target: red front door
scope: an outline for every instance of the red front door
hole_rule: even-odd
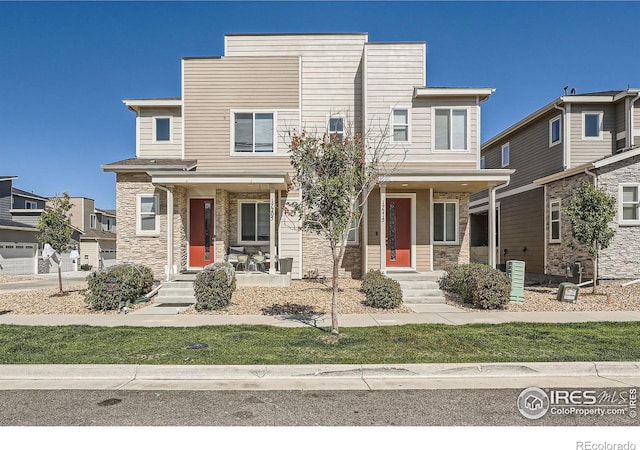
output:
[[[386,267],[411,267],[411,198],[391,198],[387,197],[386,202]]]
[[[203,267],[214,262],[214,199],[190,199],[189,254],[189,266],[194,267]]]

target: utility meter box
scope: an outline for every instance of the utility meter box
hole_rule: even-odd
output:
[[[579,294],[579,288],[576,284],[567,282],[562,282],[559,286],[557,297],[558,301],[570,302],[572,303],[577,301]]]
[[[524,291],[525,269],[525,262],[523,261],[509,260],[506,265],[506,272],[511,280],[511,287],[510,300],[520,302],[524,301]]]

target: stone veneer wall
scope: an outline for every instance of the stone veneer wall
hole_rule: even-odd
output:
[[[470,232],[469,209],[469,193],[434,193],[433,198],[434,202],[442,200],[453,200],[457,199],[459,202],[459,245],[434,245],[433,255],[434,259],[434,270],[442,270],[449,267],[461,264],[468,264],[470,260]]]
[[[151,268],[156,279],[164,279],[167,256],[166,228],[167,224],[166,211],[166,193],[152,185],[150,177],[145,174],[118,173],[116,180],[116,220],[118,225],[116,263],[133,263],[142,264]],[[159,198],[159,211],[160,231],[158,235],[150,236],[137,236],[136,231],[136,208],[137,194],[157,194]]]
[[[188,249],[187,226],[188,221],[187,217],[188,205],[186,188],[179,186],[173,188],[174,194],[174,206],[173,229],[173,239],[174,263],[177,267],[178,272],[186,269],[188,262],[187,255]]]
[[[228,191],[221,189],[216,189],[215,208],[215,233],[216,237],[215,256],[215,261],[220,262],[225,261],[228,247],[233,243],[230,239],[229,206],[229,199],[230,195]]]
[[[321,277],[325,277],[329,278],[332,276],[333,266],[330,246],[323,236],[312,232],[305,231],[303,234],[303,278],[309,277],[310,274],[316,274]],[[360,245],[348,245],[346,249],[339,273],[339,278],[347,278],[360,279],[362,276],[362,251]],[[361,238],[361,231],[359,230]]]
[[[618,212],[617,210],[611,226],[615,229],[616,233],[609,247],[601,251],[598,261],[599,278],[606,279],[635,279],[640,278],[640,226],[620,226]],[[609,195],[615,197],[619,202],[619,183],[640,183],[640,155],[632,158],[609,165],[598,170],[598,185]]]
[[[586,174],[582,173],[577,175],[566,178],[547,184],[547,188],[545,200],[546,221],[545,226],[545,244],[547,248],[547,257],[546,274],[556,276],[564,277],[568,275],[572,276],[571,272],[568,273],[566,268],[568,264],[572,264],[578,260],[582,260],[583,268],[583,278],[588,278],[593,276],[593,264],[587,253],[574,250],[566,245],[570,242],[575,242],[572,236],[571,226],[570,222],[562,210],[568,206],[575,190],[584,182],[592,182],[592,177]],[[561,243],[549,243],[549,226],[550,214],[549,210],[550,200],[561,199],[560,230]]]

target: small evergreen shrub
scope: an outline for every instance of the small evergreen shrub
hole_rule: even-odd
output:
[[[465,304],[470,304],[477,308],[484,309],[496,309],[501,308],[510,301],[511,282],[508,276],[504,273],[498,270],[483,264],[466,264],[447,269],[447,274],[441,279],[440,284],[441,289],[458,295]]]
[[[194,291],[197,302],[195,306],[197,311],[220,309],[230,305],[232,295],[236,287],[235,271],[230,263],[214,263],[201,272],[197,274],[194,283]]]
[[[363,303],[367,306],[384,309],[390,309],[397,308],[402,302],[402,292],[398,282],[387,277],[377,270],[370,270],[364,277],[361,286],[361,290],[365,295],[365,299]]]
[[[132,264],[119,264],[102,271],[91,274],[87,278],[88,288],[85,294],[85,303],[90,309],[97,310],[117,310],[122,302],[127,303],[148,293],[153,288],[153,274],[150,268],[142,265]]]

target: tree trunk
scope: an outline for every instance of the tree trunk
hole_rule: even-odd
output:
[[[593,277],[593,294],[597,294],[598,293],[597,284],[598,279],[597,278],[598,269],[597,256],[593,258],[593,266],[594,270]]]
[[[331,334],[339,334],[338,319],[338,309],[337,305],[338,287],[339,263],[339,259],[334,254],[333,261],[332,288],[332,302],[331,311],[332,321],[332,325]]]
[[[62,282],[61,271],[61,267],[62,266],[58,265],[58,272],[59,290],[59,294],[62,295],[63,293]]]

